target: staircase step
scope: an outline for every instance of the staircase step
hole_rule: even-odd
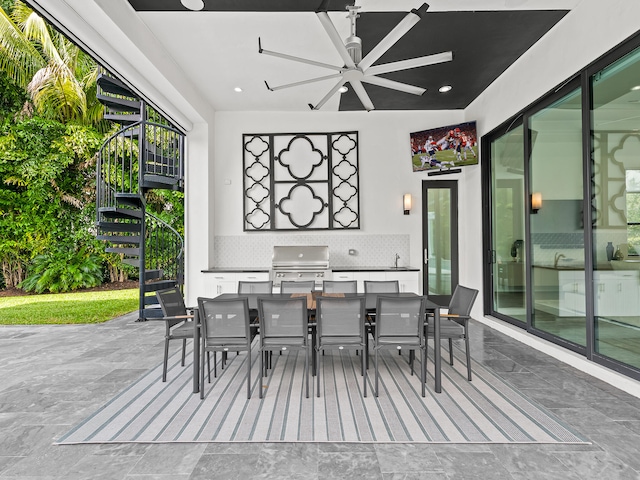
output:
[[[145,306],[152,306],[156,305],[159,306],[159,303],[155,294],[153,295],[148,295],[144,297],[144,302]]]
[[[123,112],[128,112],[137,114],[141,111],[142,103],[138,100],[133,100],[125,98],[115,97],[101,94],[97,94],[96,97],[103,105],[109,109],[110,113]]]
[[[141,229],[141,223],[135,223],[113,222],[97,222],[96,227],[102,232],[124,232],[139,233]]]
[[[128,247],[108,247],[104,250],[107,252],[114,253],[120,253],[131,256],[138,255],[140,254],[140,248]]]
[[[140,128],[138,127],[133,127],[135,128],[130,128],[122,131],[119,135],[123,137],[131,138],[135,138],[139,137],[140,133]]]
[[[144,319],[158,318],[162,318],[164,316],[162,310],[160,309],[145,309],[142,311]]]
[[[133,207],[137,209],[141,209],[144,204],[144,199],[141,194],[131,193],[116,193],[115,198],[118,204]]]
[[[149,280],[162,278],[164,274],[164,270],[162,269],[154,269],[150,270],[145,270],[145,272],[144,276],[145,280]]]
[[[143,219],[143,211],[136,209],[114,207],[101,207],[98,212],[107,218],[118,218],[139,219]]]
[[[141,238],[139,235],[116,235],[111,234],[107,235],[98,235],[95,237],[99,240],[105,240],[110,242],[113,244],[134,244],[139,245]]]
[[[127,96],[139,100],[139,96],[132,91],[127,85],[118,79],[113,77],[105,73],[100,73],[96,81],[98,85],[102,91],[117,95]]]
[[[170,186],[179,185],[180,179],[175,177],[153,174],[145,174],[143,180],[145,185],[158,184],[165,186]]]
[[[124,124],[131,124],[143,121],[142,120],[142,116],[139,114],[119,114],[105,113],[103,117],[105,120],[109,120],[117,123]]]
[[[134,258],[123,258],[121,261],[122,263],[133,266],[139,268],[140,264],[140,259],[138,258],[132,257]]]
[[[153,292],[164,289],[168,288],[175,287],[177,284],[176,280],[161,280],[163,281],[158,281],[144,284],[144,288],[145,292]]]

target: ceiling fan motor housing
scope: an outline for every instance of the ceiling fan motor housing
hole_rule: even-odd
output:
[[[348,52],[351,58],[356,65],[362,60],[362,42],[360,38],[354,35],[348,37],[345,41],[345,45]]]

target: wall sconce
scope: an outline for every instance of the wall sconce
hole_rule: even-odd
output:
[[[412,198],[411,194],[404,194],[403,197],[403,203],[404,215],[409,215],[412,207]]]
[[[542,205],[542,196],[540,192],[535,192],[531,194],[531,209],[533,214],[538,213],[538,210],[541,209]]]

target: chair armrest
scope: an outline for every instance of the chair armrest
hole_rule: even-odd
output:
[[[194,315],[177,315],[179,316],[163,317],[157,319],[160,320],[169,321],[172,320],[189,320],[194,318]]]

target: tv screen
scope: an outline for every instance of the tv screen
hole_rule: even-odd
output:
[[[478,146],[476,130],[476,121],[454,125],[445,126],[411,133],[410,135],[412,162],[413,171],[447,170],[456,167],[478,164]]]

